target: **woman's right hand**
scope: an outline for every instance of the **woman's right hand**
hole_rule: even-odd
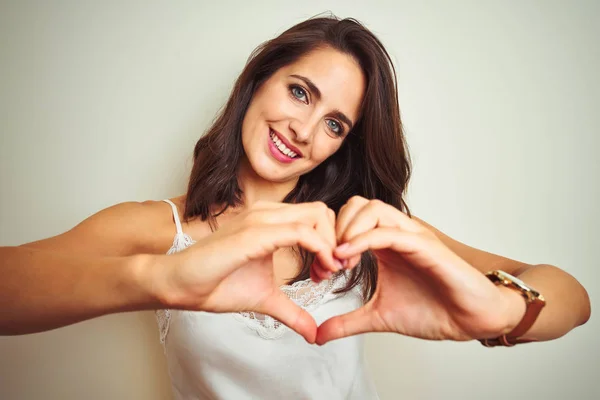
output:
[[[337,245],[335,230],[335,213],[322,203],[311,203],[293,204],[261,202],[234,218],[215,232],[182,252],[166,256],[159,256],[159,271],[154,281],[160,286],[163,300],[168,308],[173,308],[214,312],[228,312],[253,311],[269,315],[301,334],[310,343],[314,343],[317,329],[316,323],[309,313],[298,306],[281,291],[275,281],[273,267],[273,254],[277,249],[299,246],[315,254],[320,267],[318,273],[336,272],[342,268],[341,263],[333,257],[333,251]]]

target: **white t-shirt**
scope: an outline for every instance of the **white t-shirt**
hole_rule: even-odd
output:
[[[375,389],[365,369],[362,336],[354,336],[333,341],[323,346],[310,345],[300,335],[268,316],[252,313],[231,313],[223,314],[174,310],[158,310],[157,316],[175,399],[232,399],[236,400],[255,399],[267,400],[272,399],[378,399]],[[362,305],[362,298],[357,289],[337,296],[331,292],[346,285],[346,274],[334,279],[315,284],[310,279],[282,287],[286,294],[310,313],[318,324],[333,316],[352,311]],[[166,200],[172,206],[177,230],[174,242],[169,254],[180,251],[194,243],[190,237],[182,232],[177,210],[174,204]]]

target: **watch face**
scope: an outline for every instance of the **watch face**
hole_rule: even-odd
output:
[[[512,275],[502,271],[497,271],[500,272],[500,277],[516,284],[519,286],[523,287],[528,288],[528,287],[523,281],[516,277]]]
[[[521,290],[532,295],[533,298],[540,296],[538,292],[533,289],[521,280],[519,278],[500,270],[496,270],[498,271],[494,271],[497,276],[500,280],[506,282],[502,284],[509,285],[511,284],[517,287]]]

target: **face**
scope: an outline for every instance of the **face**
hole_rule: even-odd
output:
[[[330,48],[323,48],[309,53],[294,63],[280,69],[261,85],[254,95],[244,118],[242,129],[242,142],[248,163],[255,173],[263,179],[273,182],[290,182],[313,169],[337,151],[348,133],[357,120],[365,87],[365,79],[359,64],[350,56]]]

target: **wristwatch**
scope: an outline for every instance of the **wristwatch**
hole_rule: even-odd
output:
[[[485,274],[491,281],[497,285],[502,285],[518,292],[524,297],[526,304],[526,309],[525,314],[520,322],[512,331],[497,338],[491,339],[482,339],[478,340],[486,347],[492,347],[500,345],[505,346],[513,346],[516,344],[528,342],[532,340],[518,339],[529,330],[536,320],[546,303],[544,297],[538,292],[526,284],[521,280],[501,270],[494,270]]]

